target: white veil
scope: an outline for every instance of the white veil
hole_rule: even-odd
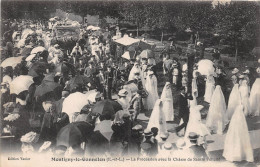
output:
[[[174,115],[173,100],[171,88],[172,87],[168,88],[166,87],[170,86],[170,82],[166,82],[165,86],[164,87],[161,95],[161,99],[163,103],[163,111],[165,115],[166,121],[173,121],[174,119]]]
[[[162,110],[162,100],[160,99],[158,99],[155,104],[149,120],[147,127],[147,129],[150,129],[154,127],[158,128],[159,132],[159,134],[162,133],[166,134],[167,132],[167,128],[166,123],[165,116]]]
[[[254,160],[253,152],[252,147],[250,142],[250,138],[248,130],[247,124],[244,113],[243,112],[243,106],[239,104],[235,110],[230,122],[229,128],[226,135],[224,146],[223,156],[229,161],[241,161],[245,160],[249,162],[253,162]]]
[[[229,97],[227,112],[228,121],[229,120],[231,119],[234,112],[237,106],[241,104],[241,99],[239,91],[239,84],[235,84],[234,87],[233,87]]]
[[[206,121],[206,126],[218,134],[223,134],[223,131],[227,122],[226,113],[226,105],[224,96],[220,86],[218,85],[217,85],[212,96],[210,105]]]

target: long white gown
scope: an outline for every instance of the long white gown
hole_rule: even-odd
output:
[[[241,99],[239,89],[239,84],[235,84],[234,87],[233,87],[229,97],[227,112],[227,117],[229,121],[231,119],[234,112],[237,106],[241,104]]]
[[[207,78],[206,83],[205,93],[204,97],[204,101],[209,102],[207,103],[211,103],[211,99],[215,88],[215,84],[214,77],[211,75],[210,74]]]
[[[161,110],[163,110],[163,106],[162,101],[161,99],[157,99],[155,104],[149,120],[147,127],[147,129],[150,129],[154,127],[158,128],[158,134],[162,134],[160,133],[166,134],[168,133],[167,130],[166,122],[164,112]]]
[[[227,122],[226,110],[226,106],[225,99],[223,93],[221,89],[221,86],[217,85],[215,90],[212,96],[212,98],[209,109],[206,121],[206,125],[209,129],[218,134],[223,134],[223,131]]]
[[[239,88],[239,90],[241,98],[242,104],[244,108],[244,112],[245,116],[248,116],[249,115],[251,108],[250,110],[249,95],[249,88],[246,80],[243,80]]]
[[[226,160],[231,161],[241,161],[245,160],[249,162],[253,162],[254,160],[252,147],[250,142],[250,138],[248,130],[247,124],[244,113],[243,112],[243,106],[239,105],[236,109],[231,119],[230,123],[229,128],[226,135],[224,146],[223,156],[224,156]]]
[[[146,109],[150,110],[154,108],[154,105],[157,99],[159,99],[157,87],[157,79],[155,75],[152,75],[152,79],[149,75],[147,78],[146,82],[145,87],[148,93],[148,97],[144,100],[146,100]]]
[[[174,119],[174,115],[173,100],[170,82],[166,82],[165,86],[164,87],[161,95],[161,99],[163,103],[163,113],[164,111],[166,121],[173,121]]]
[[[185,134],[185,137],[187,140],[190,132],[194,132],[201,136],[202,137],[207,136],[205,135],[210,135],[210,132],[206,126],[206,125],[201,122],[201,116],[200,111],[203,107],[202,105],[198,105],[196,106],[192,106],[190,109],[189,121],[188,122]]]
[[[259,116],[260,114],[260,90],[259,92],[260,88],[260,78],[257,78],[254,83],[251,89],[251,91],[249,100],[251,109],[250,115],[255,116]]]

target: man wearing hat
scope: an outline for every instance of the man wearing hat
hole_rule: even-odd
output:
[[[193,100],[193,98],[192,97],[188,97],[186,93],[184,92],[186,92],[186,88],[185,87],[181,87],[180,92],[181,90],[181,92],[178,98],[179,104],[178,102],[179,112],[179,116],[180,120],[182,118],[183,120],[183,124],[182,124],[176,128],[177,135],[178,133],[181,129],[185,128],[185,132],[186,131],[186,127],[189,119],[189,113],[188,98],[189,100]]]
[[[40,139],[44,141],[45,140],[50,141],[54,141],[56,137],[57,132],[54,123],[54,118],[56,115],[57,114],[55,110],[54,104],[50,101],[44,101],[42,104],[43,107],[45,111],[41,127],[40,135]]]
[[[132,129],[131,133],[131,137],[128,143],[128,155],[131,156],[139,156],[141,151],[141,146],[140,148],[141,143],[143,140],[143,127],[140,125],[139,124],[135,125]]]
[[[203,146],[198,145],[197,140],[199,136],[199,135],[194,132],[190,132],[188,137],[189,137],[190,142],[191,146],[190,145],[189,150],[190,152],[192,157],[195,158],[208,158],[208,156]]]
[[[105,76],[104,72],[102,68],[100,68],[97,70],[100,72],[96,75],[97,83],[97,87],[99,92],[103,93],[104,97],[107,97],[106,82],[107,82]]]
[[[90,60],[88,63],[89,64],[87,68],[86,68],[84,72],[84,76],[85,76],[89,79],[93,79],[93,77],[97,72],[95,67],[94,66],[94,62]]]
[[[84,75],[84,71],[86,67],[86,64],[83,56],[79,58],[79,62],[78,62],[75,64],[75,68],[79,71],[80,71],[81,76],[83,73]]]
[[[69,96],[69,92],[67,91],[62,91],[62,98],[60,100],[53,102],[55,108],[56,114],[54,116],[53,122],[54,122],[56,129],[57,132],[63,127],[67,125],[69,122],[69,117],[66,113],[62,112],[63,103],[65,99],[65,98]]]
[[[234,68],[231,73],[232,73],[231,79],[232,85],[232,87],[237,83],[238,83],[238,79],[239,71],[237,68]],[[231,89],[232,89],[232,88],[231,88]]]
[[[14,121],[12,125],[16,128],[15,138],[19,139],[21,136],[29,132],[31,129],[30,122],[29,124],[30,115],[28,111],[28,106],[26,100],[27,94],[29,93],[23,92],[22,92],[18,94],[16,98],[16,105],[12,113],[13,114],[18,114],[20,115],[18,119]]]
[[[144,154],[150,157],[152,156],[156,156],[154,154],[153,148],[154,150],[153,144],[154,146],[153,133],[150,131],[152,130],[146,129],[144,131],[144,139],[141,144],[141,150],[142,154]]]
[[[105,64],[105,60],[104,62],[103,60],[99,62],[99,66],[98,67],[99,69],[103,69],[103,71],[106,71],[106,67],[107,68]]]
[[[107,66],[107,68],[105,72],[105,79],[106,83],[105,84],[106,88],[105,86],[107,93],[107,97],[108,99],[112,99],[112,86],[114,78],[114,77],[113,73],[112,68],[111,66]]]
[[[74,52],[76,56],[78,56],[82,55],[82,51],[81,47],[80,47],[78,42],[77,41],[76,45],[72,50],[71,54],[72,56]]]
[[[173,62],[172,58],[171,60],[169,54],[164,54],[163,67],[164,75],[167,75],[169,72],[172,66]]]

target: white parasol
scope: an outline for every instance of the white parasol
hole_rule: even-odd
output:
[[[95,100],[98,94],[99,94],[101,93],[95,90],[91,90],[85,93],[85,94],[88,100],[93,103],[97,101]]]
[[[126,51],[122,56],[122,58],[126,58],[124,59],[130,60],[131,58],[129,51]]]
[[[31,54],[37,54],[38,52],[42,52],[46,49],[45,48],[41,46],[37,46],[39,47],[34,47],[36,48],[32,49]]]
[[[30,55],[25,59],[27,62],[32,60],[36,55],[37,54],[32,54]]]
[[[64,100],[63,105],[62,112],[66,113],[68,114],[70,118],[70,122],[72,122],[71,117],[74,114],[78,112],[79,113],[84,106],[88,104],[89,104],[90,101],[88,99],[86,95],[87,94],[79,93],[81,92],[76,92],[71,94]]]
[[[199,71],[201,75],[208,75],[206,76],[210,75],[214,75],[215,73],[214,63],[210,60],[206,59],[202,59],[204,60],[200,60],[198,63],[198,73]]]
[[[33,82],[33,77],[28,75],[21,75],[17,77],[10,83],[10,94],[18,94],[22,92],[23,91],[28,90],[30,86],[34,81]]]
[[[14,68],[17,64],[21,63],[21,62],[23,58],[23,56],[18,56],[20,57],[10,57],[6,59],[2,62],[0,66],[4,68],[8,66],[10,66]]]

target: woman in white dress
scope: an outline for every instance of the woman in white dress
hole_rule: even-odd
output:
[[[227,122],[226,111],[226,106],[225,99],[223,93],[221,89],[221,86],[217,85],[215,90],[212,96],[212,98],[209,109],[206,121],[206,125],[209,129],[215,133],[219,134],[223,134],[223,131]]]
[[[209,75],[208,77],[207,75],[206,86],[205,90],[204,101],[205,101],[209,103],[211,103],[211,98],[215,88],[215,81],[213,75]]]
[[[204,108],[203,107],[202,105],[198,105],[196,106],[192,106],[190,109],[189,121],[188,122],[185,134],[185,138],[188,142],[189,141],[189,137],[188,137],[190,132],[194,132],[198,134],[202,139],[204,143],[206,141],[205,138],[207,135],[211,135],[210,132],[206,126],[206,125],[201,122],[201,115],[200,110]]]
[[[251,89],[250,97],[249,99],[251,110],[250,115],[255,116],[259,116],[260,114],[260,90],[259,92],[260,88],[260,67],[258,67],[257,70],[256,70],[259,76],[256,79]]]
[[[241,82],[239,89],[240,94],[243,107],[244,107],[244,112],[245,116],[248,116],[250,112],[250,108],[249,97],[249,90],[247,80],[244,80],[244,78]]]
[[[233,87],[229,97],[227,112],[227,119],[230,120],[231,120],[233,114],[237,106],[241,104],[241,99],[239,89],[239,84],[235,84],[234,87]]]
[[[252,147],[250,142],[250,138],[248,130],[247,124],[244,113],[243,112],[243,106],[239,105],[236,109],[231,119],[230,123],[229,128],[226,135],[224,146],[223,156],[224,156],[226,160],[233,162],[234,161],[241,161],[245,160],[249,162],[253,162],[254,160]]]
[[[136,63],[138,62],[134,63],[134,65],[131,70],[128,77],[128,81],[133,80],[135,79],[135,75],[133,75],[137,72],[141,73],[141,70],[138,63]]]
[[[161,99],[163,103],[163,111],[165,115],[166,121],[173,121],[174,119],[174,115],[173,100],[171,88],[171,86],[170,82],[166,82],[165,86],[164,87],[162,92]]]
[[[148,93],[148,97],[146,99],[146,103],[144,104],[148,105],[145,107],[149,110],[152,110],[154,107],[154,105],[157,99],[159,99],[157,87],[157,79],[153,72],[154,71],[148,71],[147,75],[148,75],[145,86],[146,90]]]
[[[157,99],[155,104],[149,120],[147,127],[148,130],[149,128],[149,130],[154,127],[158,128],[158,134],[168,134],[167,129],[165,117],[163,110],[163,103],[161,99]]]
[[[135,73],[139,72],[137,73],[141,74],[140,77],[143,85],[145,85],[145,81],[144,76],[141,69],[139,65],[140,64],[136,62],[135,64],[134,62],[134,65],[131,70],[128,77],[128,81],[134,80],[135,78]]]

